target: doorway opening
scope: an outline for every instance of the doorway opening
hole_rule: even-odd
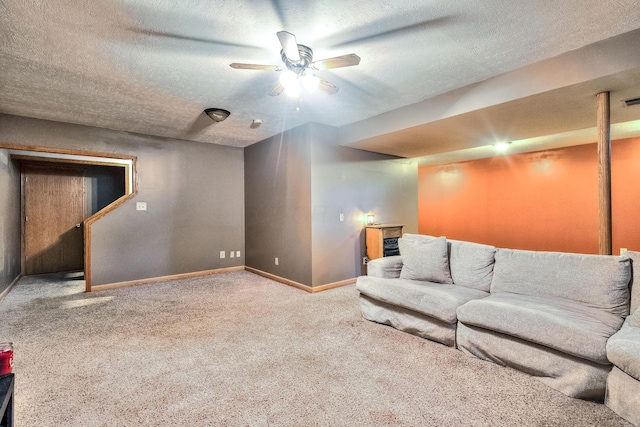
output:
[[[23,267],[24,275],[78,271],[84,270],[84,221],[121,197],[125,195],[125,172],[123,167],[96,165],[83,165],[25,160],[21,162],[22,184],[23,256]]]
[[[22,275],[30,275],[70,271],[82,272],[86,283],[85,290],[90,293],[91,225],[134,195],[136,190],[134,177],[136,158],[132,156],[113,156],[82,152],[30,147],[26,150],[9,148],[10,157],[21,165],[21,203],[20,210],[22,221],[21,243],[22,261]]]

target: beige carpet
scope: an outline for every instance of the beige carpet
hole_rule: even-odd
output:
[[[16,404],[16,426],[392,426],[614,426],[629,425],[601,404],[568,398],[523,374],[463,355],[459,351],[361,319],[357,307],[357,292],[354,285],[312,295],[246,272],[240,272],[84,294],[84,281],[54,275],[23,279],[0,304],[0,339],[15,342]]]

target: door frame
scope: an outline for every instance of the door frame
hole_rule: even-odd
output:
[[[110,212],[120,207],[123,203],[138,194],[137,161],[136,156],[74,150],[3,143],[0,142],[0,148],[9,149],[9,154],[12,159],[80,165],[120,166],[125,168],[125,194],[101,210],[84,220],[84,266],[85,292],[91,292],[91,226]],[[21,274],[24,275],[24,240],[23,195],[24,189],[21,175],[21,203],[19,207],[22,219],[21,244]]]

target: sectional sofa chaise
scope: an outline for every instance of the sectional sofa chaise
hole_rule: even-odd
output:
[[[640,425],[640,309],[640,285],[633,287],[633,264],[640,265],[640,253],[630,252],[625,256],[608,256],[506,249],[469,242],[406,233],[399,241],[400,255],[370,261],[367,276],[358,277],[359,305],[364,318],[457,348],[469,355],[523,371],[534,376],[549,386],[572,397],[604,401],[611,409],[636,425]]]

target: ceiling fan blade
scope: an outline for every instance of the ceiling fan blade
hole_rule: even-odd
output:
[[[284,87],[279,81],[276,86],[273,88],[269,94],[271,96],[277,96],[281,94],[284,90]]]
[[[282,46],[284,52],[287,58],[292,61],[296,62],[300,61],[300,59],[297,42],[294,34],[285,31],[281,31],[276,34]]]
[[[122,28],[137,34],[149,36],[168,38],[180,40],[200,42],[202,43],[215,44],[223,46],[238,47],[242,48],[259,49],[258,46],[243,44],[227,41],[221,39],[205,38],[196,37],[178,34],[162,31],[158,31],[150,29],[131,27],[127,27],[123,26]]]
[[[323,70],[343,67],[354,66],[359,64],[361,59],[358,55],[354,54],[349,54],[347,55],[339,56],[316,61],[311,64],[311,68],[317,70]]]
[[[319,89],[326,93],[330,95],[336,94],[339,90],[339,88],[326,80],[320,77],[317,76],[319,81],[318,88]]]
[[[266,70],[281,71],[282,69],[281,67],[273,65],[248,64],[240,63],[233,63],[229,66],[235,69],[239,69],[262,70]]]

